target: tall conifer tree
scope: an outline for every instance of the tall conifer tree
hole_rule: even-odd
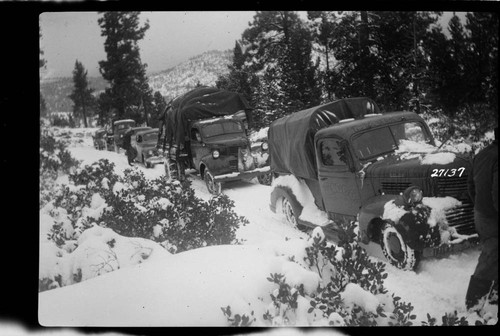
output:
[[[93,108],[95,99],[92,94],[94,90],[91,88],[89,88],[89,83],[87,77],[87,72],[84,67],[82,63],[76,60],[75,65],[73,72],[73,77],[74,87],[73,92],[68,96],[73,102],[73,113],[76,118],[82,118],[84,123],[84,127],[88,127],[87,119],[91,113],[91,109]]]
[[[114,118],[134,118],[139,124],[147,120],[147,109],[152,103],[152,92],[147,81],[146,72],[147,64],[142,64],[138,43],[144,36],[149,27],[148,20],[141,26],[139,20],[139,12],[127,12],[118,11],[114,12],[102,12],[97,22],[101,28],[101,35],[106,37],[104,47],[108,59],[99,62],[100,72],[104,79],[110,83],[110,87],[105,92],[115,112]]]

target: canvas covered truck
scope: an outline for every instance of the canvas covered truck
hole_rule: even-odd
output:
[[[363,244],[378,243],[387,259],[394,265],[403,269],[414,269],[422,258],[443,256],[476,244],[477,236],[474,226],[473,205],[467,192],[467,177],[471,168],[469,160],[459,154],[440,150],[436,145],[428,126],[420,116],[412,112],[399,112],[381,113],[373,100],[361,97],[339,100],[298,112],[274,121],[269,128],[270,165],[275,177],[272,186],[270,205],[272,211],[282,213],[287,221],[304,228],[321,225],[327,237],[336,240],[340,222],[357,224],[358,238]],[[308,195],[311,200],[313,212],[307,204]],[[311,215],[316,209],[319,215]]]
[[[252,119],[250,106],[243,96],[237,93],[210,87],[198,87],[175,99],[165,111],[164,120],[164,130],[159,137],[159,147],[164,147],[165,153],[165,170],[167,175],[172,178],[183,179],[185,169],[194,169],[206,183],[209,192],[216,195],[221,192],[223,182],[247,179],[268,175],[270,170],[268,162],[268,149],[267,142],[263,142],[257,150],[248,137],[248,126]]]

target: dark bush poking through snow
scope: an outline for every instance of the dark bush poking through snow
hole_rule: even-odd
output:
[[[133,239],[147,239],[159,244],[171,254],[205,246],[240,243],[236,238],[236,231],[241,224],[245,225],[248,221],[243,217],[237,216],[233,209],[235,204],[227,196],[222,195],[207,202],[196,197],[190,181],[182,182],[171,182],[163,177],[148,181],[141,171],[128,169],[124,173],[123,177],[117,175],[114,170],[114,164],[104,158],[92,164],[75,170],[68,178],[76,185],[61,185],[53,184],[40,206],[43,225],[42,243],[51,242],[52,248],[60,251],[52,254],[59,261],[55,261],[56,265],[61,263],[63,258],[78,249],[79,239],[84,232],[96,226],[102,229],[111,229],[115,234]],[[54,276],[50,278],[41,275],[39,281],[39,291],[63,286],[67,284],[81,281],[83,277],[77,277],[65,284]],[[108,244],[108,248],[112,254],[114,244]]]
[[[283,274],[270,274],[267,280],[277,286],[271,295],[272,305],[261,318],[271,326],[295,326],[299,325],[332,326],[407,326],[418,325],[429,326],[438,325],[437,319],[427,314],[427,321],[417,322],[412,303],[402,301],[395,293],[389,293],[384,286],[384,282],[388,275],[383,262],[373,262],[362,247],[357,243],[356,236],[357,227],[352,223],[343,223],[341,227],[340,241],[335,245],[327,242],[320,228],[314,229],[307,248],[305,259],[310,270],[318,274],[322,280],[314,292],[306,293],[302,284],[292,285]],[[222,309],[229,324],[233,326],[249,326],[255,320],[243,314],[233,314],[228,306]],[[441,319],[443,325],[468,325],[466,318],[455,313],[445,313]],[[486,324],[487,320],[478,316],[475,325]]]

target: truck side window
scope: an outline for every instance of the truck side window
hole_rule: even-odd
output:
[[[345,151],[341,145],[340,140],[334,139],[326,139],[321,142],[320,146],[322,163],[327,166],[346,166],[347,162],[345,154]]]
[[[199,142],[201,141],[201,137],[198,130],[195,128],[194,127],[191,131],[191,139]]]

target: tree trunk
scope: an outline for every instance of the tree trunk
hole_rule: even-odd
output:
[[[82,108],[82,112],[84,124],[85,129],[86,128],[88,127],[87,122],[87,118],[85,105],[83,105]]]

